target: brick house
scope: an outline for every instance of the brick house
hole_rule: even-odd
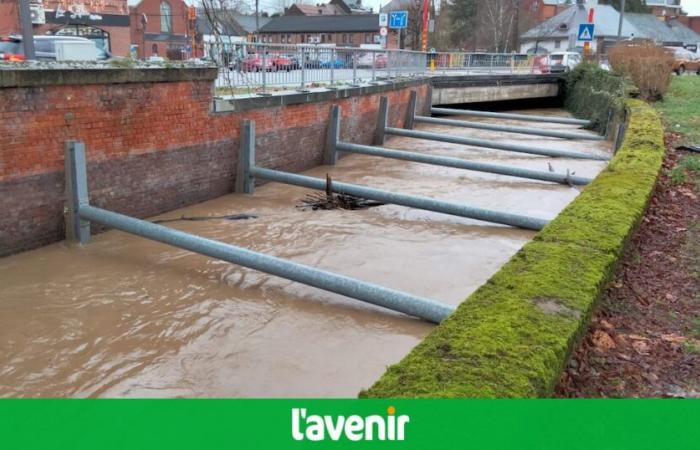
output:
[[[131,44],[137,47],[137,54],[139,58],[148,58],[152,56],[158,56],[176,60],[186,59],[192,55],[192,49],[196,48],[195,42],[196,32],[196,12],[192,9],[182,0],[141,0],[129,8],[131,19]]]
[[[376,44],[379,39],[379,22],[378,15],[369,14],[357,15],[300,16],[294,15],[276,17],[260,29],[260,41],[264,43],[291,44],[331,44],[344,47],[358,47],[364,44]],[[396,43],[391,39],[387,47],[396,49]]]
[[[54,34],[84,37],[94,41],[99,47],[119,56],[125,56],[129,53],[130,35],[130,17],[126,0],[37,0],[29,2],[32,11],[33,33],[37,35],[42,34]],[[18,4],[17,0],[0,0],[0,35],[20,33]]]

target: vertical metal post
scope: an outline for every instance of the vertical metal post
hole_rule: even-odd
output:
[[[263,54],[262,57],[262,90],[264,94],[266,91],[266,85],[267,63],[267,48],[263,46],[262,49]]]
[[[374,142],[375,145],[384,145],[385,141],[385,131],[387,126],[388,116],[388,98],[385,96],[380,96],[380,103],[378,112],[377,123],[375,131]]]
[[[337,160],[337,145],[339,141],[340,125],[340,117],[341,111],[339,105],[333,105],[331,111],[331,117],[327,131],[326,144],[324,151],[324,165],[335,165]]]
[[[242,121],[240,136],[240,144],[236,178],[235,192],[240,193],[253,194],[255,189],[255,181],[254,177],[251,173],[251,169],[255,164],[255,122],[248,119]]]
[[[608,117],[606,125],[604,134],[606,139],[610,138],[611,128],[611,123],[613,118],[614,112],[613,108],[610,108],[608,113]]]
[[[373,83],[376,82],[376,52],[374,51],[372,51],[372,81]]]
[[[356,53],[353,51],[351,55],[352,60],[353,80],[353,85],[357,85],[357,66],[356,61],[357,63]]]
[[[334,81],[335,61],[335,60],[336,59],[332,58],[330,60],[330,80],[331,86],[333,85]]]
[[[29,4],[29,0],[19,0],[19,9],[20,23],[22,30],[22,35],[24,50],[24,54],[27,60],[35,60],[35,51],[33,37],[33,33],[31,15]]]
[[[65,165],[66,213],[66,237],[70,240],[75,240],[83,244],[87,244],[90,240],[90,222],[79,218],[78,211],[80,207],[89,205],[89,198],[87,182],[85,147],[83,142],[67,141],[64,148]]]
[[[306,54],[305,47],[301,46],[301,62],[300,60],[301,67],[301,82],[300,89],[303,90],[305,89],[305,85],[306,65]]]
[[[414,129],[414,123],[416,112],[417,97],[417,93],[415,90],[411,90],[410,93],[409,103],[408,103],[406,119],[404,129]]]

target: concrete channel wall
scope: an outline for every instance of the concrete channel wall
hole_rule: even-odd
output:
[[[609,165],[568,207],[467,300],[399,363],[390,367],[377,383],[359,396],[385,398],[544,397],[551,396],[573,348],[586,329],[597,300],[606,287],[631,235],[643,216],[654,188],[664,155],[663,129],[659,118],[652,108],[641,101],[631,100],[627,103],[629,121],[626,136],[620,149]]]
[[[390,96],[390,123],[402,127],[411,90],[417,90],[421,110],[427,107],[429,83],[424,79],[331,91],[229,101],[214,101],[213,83],[218,70],[206,68],[182,69],[118,69],[0,70],[0,209],[0,257],[56,242],[64,238],[64,141],[75,139],[86,143],[92,205],[133,216],[143,218],[220,196],[233,191],[241,119],[256,120],[258,163],[264,167],[295,172],[321,165],[324,140],[332,104],[340,104],[343,111],[343,139],[359,143],[370,143],[375,126],[380,95]]]

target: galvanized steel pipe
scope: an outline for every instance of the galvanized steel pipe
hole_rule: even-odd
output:
[[[589,184],[592,180],[587,178],[552,172],[523,169],[516,167],[483,163],[449,157],[429,155],[413,152],[341,142],[335,144],[335,150],[381,157],[462,169],[510,176],[565,184],[584,185]]]
[[[579,119],[550,116],[542,116],[507,113],[499,113],[482,111],[445,108],[438,108],[434,107],[430,109],[432,114],[453,115],[467,115],[481,117],[504,119],[510,119],[537,122],[544,122],[575,125],[584,126],[590,126],[592,121]]]
[[[577,140],[596,140],[598,141],[606,139],[602,136],[592,134],[588,134],[553,130],[539,129],[527,127],[510,126],[506,125],[476,122],[436,118],[423,116],[415,116],[414,122],[462,127],[467,128],[513,133]]]
[[[471,207],[466,205],[437,200],[432,198],[402,194],[351,184],[333,181],[332,191],[391,204],[399,205],[446,214],[513,226],[537,231],[542,229],[549,222],[544,219]],[[323,191],[328,186],[325,180],[312,177],[257,167],[251,167],[250,172],[252,176],[283,183],[300,186]]]
[[[432,300],[415,296],[300,264],[187,233],[88,205],[81,205],[78,211],[80,218],[100,223],[119,230],[232,263],[343,295],[433,322],[439,323],[452,313],[455,308]]]
[[[484,139],[471,138],[414,130],[408,130],[391,127],[386,127],[384,133],[407,137],[459,144],[473,146],[489,148],[500,150],[523,153],[555,157],[567,157],[569,158],[608,161],[610,157],[600,156],[573,151],[554,149],[549,149],[516,144],[502,143]]]

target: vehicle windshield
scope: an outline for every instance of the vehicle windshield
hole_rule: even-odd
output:
[[[553,55],[549,58],[551,59],[551,63],[555,64],[559,64],[563,63],[564,57],[564,55]]]

